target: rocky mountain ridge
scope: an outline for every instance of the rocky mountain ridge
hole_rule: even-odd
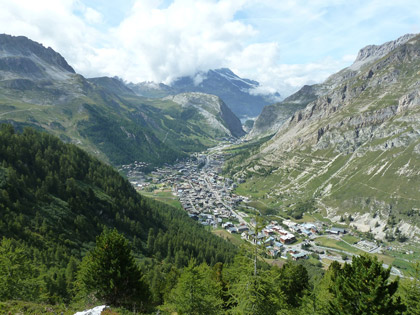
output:
[[[50,47],[46,48],[42,45],[23,36],[14,37],[6,34],[0,34],[0,77],[2,80],[9,79],[23,79],[25,78],[34,80],[38,79],[61,79],[66,78],[66,74],[75,74],[74,70],[61,55],[56,52]]]
[[[343,82],[355,76],[366,66],[382,58],[395,49],[404,44],[415,36],[415,34],[407,34],[395,40],[387,42],[381,45],[369,45],[361,49],[352,65],[332,75],[320,84],[306,85],[297,92],[278,103],[270,105],[264,107],[261,113],[256,120],[253,128],[247,137],[249,139],[263,137],[267,135],[276,133],[281,126],[297,111],[306,107],[309,103],[314,101],[318,98],[330,92]]]
[[[329,85],[328,91],[299,111],[284,123],[272,139],[262,146],[257,154],[247,160],[247,166],[237,176],[253,176],[248,185],[255,185],[259,180],[271,181],[260,174],[265,170],[270,169],[269,177],[277,183],[266,191],[278,204],[286,207],[297,200],[315,200],[318,208],[332,220],[338,221],[340,217],[351,214],[354,220],[353,225],[363,231],[372,233],[381,239],[390,234],[402,232],[414,239],[420,240],[419,186],[420,182],[420,81],[420,36],[410,35],[387,45],[388,50],[370,48],[366,50],[380,52],[375,56],[364,52],[358,60],[371,60],[355,70],[345,69],[330,77],[324,84]],[[398,224],[390,226],[389,222],[393,218],[399,219]]]

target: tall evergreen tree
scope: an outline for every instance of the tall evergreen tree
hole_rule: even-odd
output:
[[[200,315],[213,315],[220,314],[222,307],[223,301],[221,298],[221,289],[220,284],[211,277],[212,271],[207,265],[203,264],[196,266],[194,260],[191,260],[188,266],[184,270],[178,281],[177,285],[171,292],[168,303],[167,302],[163,309],[175,311],[179,314]]]
[[[402,314],[405,308],[399,297],[393,297],[398,287],[398,279],[389,283],[390,268],[384,269],[376,257],[373,258],[367,255],[363,255],[353,258],[352,264],[346,264],[341,268],[335,268],[336,270],[332,276],[332,284],[329,291],[332,293],[332,298],[329,304],[328,314],[349,314],[347,315],[362,314],[382,315],[391,314]]]
[[[95,248],[84,257],[81,268],[79,272],[79,280],[84,291],[88,293],[92,293],[100,300],[109,305],[138,306],[144,306],[148,296],[148,289],[143,280],[142,274],[134,259],[128,240],[115,229],[111,230],[105,230],[97,239]]]
[[[403,297],[404,301],[407,306],[407,312],[404,314],[411,315],[420,315],[420,264],[418,261],[414,267],[415,272],[412,275],[411,279],[407,279],[404,281],[402,286],[403,290]]]
[[[249,257],[245,255],[239,255],[235,258],[235,262],[227,271],[227,277],[229,281],[230,305],[230,313],[235,314],[258,315],[266,315],[275,314],[288,308],[284,294],[276,283],[277,278],[270,269],[266,270],[259,268],[255,269],[254,261]]]
[[[36,278],[36,274],[28,259],[25,248],[17,244],[11,240],[3,237],[0,244],[0,300],[15,299],[19,299],[34,300],[39,294],[38,290],[39,288]]]

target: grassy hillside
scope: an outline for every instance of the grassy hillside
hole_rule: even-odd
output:
[[[203,123],[204,119],[198,111],[192,108],[184,109],[179,105],[170,101],[160,100],[150,100],[133,95],[118,96],[84,80],[81,76],[68,83],[64,90],[79,89],[85,90],[80,94],[71,92],[68,96],[61,95],[62,91],[57,95],[52,95],[52,91],[48,88],[37,86],[29,90],[25,88],[15,89],[0,86],[0,121],[13,123],[16,127],[29,126],[46,131],[59,137],[64,141],[74,143],[105,161],[117,165],[130,163],[136,160],[140,160],[155,165],[172,162],[179,158],[185,157],[189,152],[201,151],[208,147],[216,144],[218,139],[226,136]]]
[[[0,239],[11,241],[11,246],[23,249],[33,269],[26,277],[31,284],[31,297],[22,292],[22,298],[51,302],[68,301],[74,293],[71,288],[74,274],[66,270],[77,263],[94,244],[96,236],[100,234],[104,228],[116,228],[128,238],[133,245],[136,257],[172,263],[179,267],[185,266],[190,258],[213,265],[217,262],[231,262],[236,249],[232,245],[213,235],[190,219],[184,211],[140,196],[125,179],[120,176],[116,171],[73,145],[65,144],[55,137],[26,128],[22,133],[16,133],[11,125],[1,125],[0,133]]]

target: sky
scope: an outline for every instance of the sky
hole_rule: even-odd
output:
[[[121,0],[117,1],[89,0],[0,0],[0,33],[26,36],[60,53],[77,72],[87,77],[108,76],[117,76],[129,82],[155,81],[169,84],[177,77],[194,74],[198,71],[227,67],[240,76],[258,81],[262,84],[255,93],[279,92],[286,97],[304,85],[322,82],[330,75],[351,64],[362,47],[372,44],[379,44],[396,39],[404,34],[420,32],[420,1],[416,0],[188,0]]]

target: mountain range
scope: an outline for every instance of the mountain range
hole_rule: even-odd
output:
[[[274,132],[274,137],[255,149],[249,158],[230,172],[248,179],[240,188],[266,203],[284,210],[293,208],[298,201],[313,203],[320,213],[334,221],[351,216],[353,226],[361,231],[369,232],[382,239],[396,233],[402,233],[414,240],[420,240],[419,190],[420,170],[420,35],[405,35],[397,40],[377,46],[369,46],[362,49],[353,64],[328,78],[324,83],[312,86],[306,86],[283,102],[265,108],[257,120],[250,134],[256,137]],[[295,104],[304,108],[294,113],[290,118],[272,119],[281,116],[282,107]]]
[[[75,72],[62,56],[53,50],[22,36],[16,37],[2,34],[0,38],[0,121],[12,123],[18,128],[29,126],[48,131],[67,142],[74,143],[105,161],[115,165],[126,164],[138,160],[155,165],[172,162],[187,155],[191,152],[200,151],[215,144],[220,139],[240,136],[244,134],[239,120],[224,103],[220,98],[200,93],[184,94],[170,98],[151,99],[139,96],[121,81],[115,78],[104,77],[87,79]]]
[[[198,92],[216,95],[220,97],[239,118],[255,117],[259,115],[264,107],[277,101],[281,98],[280,93],[262,94],[254,93],[260,84],[253,80],[241,78],[227,68],[221,68],[219,69],[209,70],[205,72],[201,71],[192,76],[186,76],[175,79],[169,86],[162,83],[148,82],[144,82],[136,84],[131,83],[127,85],[139,95],[152,98],[161,97],[187,92]]]

